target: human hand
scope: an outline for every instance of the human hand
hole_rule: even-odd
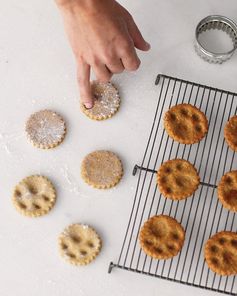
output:
[[[55,0],[62,13],[67,34],[77,62],[77,75],[80,91],[81,102],[88,108],[93,107],[93,97],[91,92],[90,79],[90,70],[92,68],[98,80],[104,82],[108,82],[114,73],[120,73],[125,70],[132,71],[137,70],[140,64],[135,48],[145,51],[149,50],[150,46],[144,39],[141,34],[132,17],[127,10],[114,0]]]

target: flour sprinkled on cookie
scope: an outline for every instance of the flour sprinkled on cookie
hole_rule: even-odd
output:
[[[59,145],[63,140],[65,136],[66,132],[66,125],[64,119],[60,115],[53,111],[49,110],[41,110],[31,115],[26,124],[25,131],[26,129],[27,136],[31,143],[38,148],[47,149],[53,148]]]
[[[107,119],[111,117],[118,111],[120,104],[120,97],[118,91],[114,85],[111,82],[105,83],[97,81],[93,81],[91,84],[92,91],[93,97],[94,95],[95,100],[93,108],[89,109],[88,109],[82,104],[81,103],[81,108],[83,112],[84,113],[90,118],[94,120],[102,120]]]
[[[84,159],[82,163],[81,170],[81,174],[84,181],[88,184],[95,188],[102,189],[107,189],[115,186],[119,182],[122,177],[123,173],[123,168],[122,163],[118,156],[114,153],[109,151],[99,150],[91,153],[87,155]]]

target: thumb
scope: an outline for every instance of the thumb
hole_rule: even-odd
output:
[[[134,43],[134,46],[138,49],[144,51],[148,51],[150,48],[150,44],[147,42],[146,42],[137,26],[134,21],[133,18],[132,18],[127,21],[127,25],[128,31]]]

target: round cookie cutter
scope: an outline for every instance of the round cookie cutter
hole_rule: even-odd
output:
[[[195,49],[198,55],[205,60],[211,63],[218,63],[220,64],[229,59],[230,59],[234,52],[237,48],[237,25],[230,19],[224,16],[216,15],[210,15],[212,16],[208,16],[200,21],[196,28],[195,35]],[[204,46],[200,43],[199,36],[204,32],[208,30],[221,30],[228,34],[230,37],[233,43],[233,47],[230,51],[221,53],[215,53],[210,51],[203,47]]]

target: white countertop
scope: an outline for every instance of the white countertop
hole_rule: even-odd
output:
[[[114,269],[110,275],[106,272],[110,261],[117,261],[126,229],[135,191],[136,179],[131,174],[134,164],[141,161],[154,114],[158,90],[153,83],[158,72],[237,92],[236,78],[237,74],[237,54],[229,61],[220,66],[208,64],[195,55],[193,41],[195,26],[204,17],[211,14],[222,14],[237,21],[237,0],[202,0],[198,1],[176,0],[120,1],[133,15],[146,39],[152,44],[152,50],[147,54],[139,53],[142,63],[141,68],[135,73],[125,73],[112,79],[119,88],[122,99],[121,108],[114,118],[101,122],[91,121],[80,112],[74,60],[63,31],[61,19],[53,1],[11,0],[1,2],[0,17],[0,167],[0,276],[0,296],[7,296],[52,296],[70,296],[74,295],[87,296],[160,295],[164,296],[183,295],[215,295],[215,293],[125,271]],[[40,173],[49,177],[57,187],[58,199],[55,207],[49,214],[36,219],[31,219],[18,214],[11,203],[11,195],[14,187],[24,176]],[[86,267],[73,267],[60,258],[57,248],[57,237],[64,227],[73,222],[82,222],[94,226],[103,239],[103,247],[101,253],[95,261]],[[80,179],[80,164],[85,154],[98,149],[108,149],[116,152],[122,159],[125,171],[123,179],[116,188],[106,191],[97,190],[89,187]],[[67,121],[68,132],[64,143],[55,149],[45,151],[35,148],[27,141],[24,131],[24,125],[27,118],[31,113],[44,108],[49,108],[59,112]]]

